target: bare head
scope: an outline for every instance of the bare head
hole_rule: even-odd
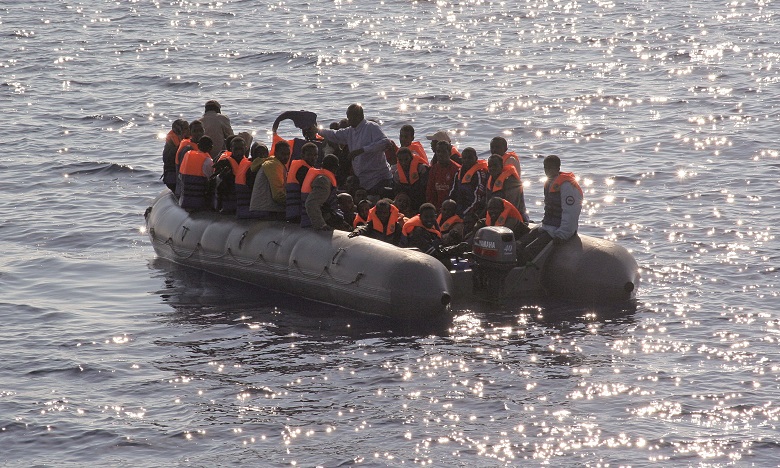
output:
[[[503,170],[504,165],[503,160],[501,156],[497,154],[492,154],[488,160],[488,168],[490,175],[494,178],[499,176]]]
[[[560,158],[556,155],[549,155],[543,160],[544,169],[546,176],[550,179],[557,177],[560,172],[560,168],[561,164]]]
[[[304,144],[301,149],[301,157],[305,162],[311,166],[315,165],[317,158],[318,149],[316,144],[310,142]]]
[[[350,126],[354,128],[358,126],[364,119],[364,112],[362,107],[358,104],[353,104],[348,107],[346,114],[348,122]]]
[[[490,150],[491,154],[497,154],[502,156],[507,152],[508,146],[506,139],[502,137],[494,137],[490,143]]]

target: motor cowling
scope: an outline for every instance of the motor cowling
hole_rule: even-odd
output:
[[[472,249],[475,259],[478,264],[490,267],[502,269],[510,269],[516,266],[516,248],[515,239],[513,231],[505,227],[495,226],[490,226],[479,229],[475,235]]]

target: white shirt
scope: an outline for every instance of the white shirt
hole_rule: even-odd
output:
[[[389,145],[390,141],[383,132],[378,124],[364,119],[357,127],[349,127],[338,130],[322,129],[317,132],[328,140],[342,145],[346,144],[350,152],[362,148],[364,152],[352,160],[352,168],[362,187],[366,189],[372,189],[382,181],[392,179],[392,174],[384,153],[385,148]]]

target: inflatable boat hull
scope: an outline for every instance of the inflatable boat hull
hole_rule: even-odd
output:
[[[172,194],[163,192],[146,213],[147,229],[157,255],[171,261],[267,288],[346,308],[407,321],[434,321],[446,316],[449,310],[452,285],[450,273],[440,262],[425,254],[361,237],[349,239],[347,233],[338,231],[327,232],[301,228],[284,222],[244,220],[207,211],[190,213],[180,208]]]

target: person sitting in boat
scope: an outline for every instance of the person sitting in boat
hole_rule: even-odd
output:
[[[349,148],[344,144],[339,144],[326,139],[325,138],[323,150],[325,154],[335,154],[339,159],[339,170],[336,176],[339,187],[344,187],[344,189],[354,196],[353,191],[347,188],[347,181],[352,173],[351,161],[349,155]],[[350,126],[346,118],[339,121],[333,121],[329,126],[330,129],[335,131]]]
[[[448,246],[457,245],[463,240],[464,228],[464,219],[456,213],[457,205],[454,200],[448,199],[443,202],[441,212],[437,218],[437,222],[439,226],[442,237],[442,246]]]
[[[349,233],[348,237],[365,236],[380,240],[394,245],[398,245],[400,240],[404,223],[404,219],[397,207],[393,205],[391,200],[387,198],[383,198],[377,202],[375,206],[369,210],[367,223],[358,227]]]
[[[177,179],[177,185],[175,193],[178,198],[181,192],[181,187],[178,186],[179,180],[179,172],[180,166],[185,154],[192,149],[198,149],[198,142],[204,135],[204,129],[202,124],[198,119],[189,124],[189,138],[182,139],[177,150],[175,159]]]
[[[560,172],[561,161],[559,157],[555,155],[546,156],[543,162],[547,179],[544,185],[544,216],[541,224],[533,229],[519,241],[519,246],[523,249],[518,251],[518,257],[521,262],[533,260],[551,240],[556,244],[561,244],[576,234],[583,201],[583,192],[572,172]]]
[[[426,202],[426,196],[429,168],[427,164],[423,158],[415,154],[407,147],[401,147],[397,154],[397,162],[396,166],[397,170],[394,175],[393,190],[395,194],[406,193],[410,199],[410,207],[415,213],[422,204]]]
[[[411,205],[411,201],[409,197],[406,193],[400,193],[396,195],[392,203],[398,208],[400,212],[407,220],[413,216],[418,213],[418,210],[413,210]]]
[[[253,189],[254,183],[257,175],[264,161],[270,156],[268,148],[263,143],[254,143],[251,149],[249,158],[251,162],[250,169],[247,174],[247,184],[250,189]]]
[[[175,192],[177,175],[176,164],[176,154],[180,144],[183,139],[189,138],[189,125],[187,121],[182,119],[177,119],[172,124],[171,129],[166,136],[165,143],[162,155],[163,165],[163,173],[161,178],[166,186],[173,192]]]
[[[344,192],[337,195],[338,204],[343,216],[345,220],[348,224],[353,225],[355,218],[357,215],[356,210],[356,206],[353,197],[348,193]]]
[[[391,143],[378,124],[365,119],[363,108],[357,104],[353,104],[348,107],[346,114],[349,122],[349,127],[337,130],[323,129],[318,130],[319,135],[337,144],[346,144],[349,148],[353,172],[359,180],[361,186],[365,187],[370,195],[381,197],[388,195],[392,186],[392,175],[384,153],[385,150]]]
[[[523,219],[528,222],[521,179],[514,166],[511,164],[504,165],[503,160],[501,155],[495,154],[488,159],[488,165],[489,175],[486,188],[488,200],[494,197],[499,197],[512,203],[518,210],[523,215]]]
[[[474,212],[478,220],[483,215],[486,205],[486,183],[489,175],[487,162],[483,160],[478,160],[477,154],[475,149],[471,147],[466,147],[462,153],[462,165],[455,177],[449,197],[455,201],[457,206],[456,212],[461,216],[465,216],[467,213]]]
[[[356,215],[352,223],[353,228],[363,225],[367,224],[368,216],[369,212],[372,207],[372,203],[367,199],[363,199],[358,202],[356,209]]]
[[[518,174],[518,177],[521,177],[521,167],[519,159],[516,153],[512,151],[508,151],[508,142],[502,137],[494,137],[490,143],[490,154],[497,154],[502,157],[503,165],[511,164],[516,170]]]
[[[316,230],[331,230],[335,229],[350,231],[351,227],[346,223],[338,206],[337,195],[337,186],[335,174],[338,170],[339,159],[334,155],[326,155],[323,161],[321,169],[313,168],[309,169],[301,188],[301,199],[303,206],[301,213],[301,227],[307,228],[311,227]]]
[[[224,214],[235,214],[238,203],[237,199],[239,190],[241,191],[242,205],[248,212],[249,201],[251,194],[245,183],[245,174],[252,164],[245,156],[245,142],[242,138],[235,136],[230,140],[230,151],[223,152],[218,161],[214,164],[213,168],[216,178],[216,210]],[[239,177],[242,187],[237,189]]]
[[[408,148],[411,152],[413,156],[415,155],[423,159],[426,165],[430,166],[430,162],[423,146],[419,141],[415,141],[415,130],[412,125],[406,124],[401,127],[399,133],[399,150],[402,148]]]
[[[512,203],[500,197],[492,197],[488,203],[486,217],[480,221],[478,228],[486,226],[502,226],[510,229],[514,232],[516,240],[528,233],[529,229],[522,215]]]
[[[209,152],[212,148],[213,144],[210,137],[204,136],[199,139],[198,144],[198,148],[189,150],[184,156],[179,169],[179,177],[177,188],[181,186],[181,192],[179,198],[179,205],[183,208],[190,211],[203,209],[208,206],[210,178],[213,170],[213,161]]]
[[[252,192],[249,210],[249,217],[264,220],[275,220],[284,221],[286,217],[286,165],[290,156],[289,145],[285,144],[277,146],[276,156],[264,158],[257,174]]]
[[[302,210],[301,193],[301,188],[308,172],[315,165],[317,156],[317,148],[314,144],[307,146],[306,144],[302,149],[302,158],[291,163],[287,163],[288,168],[286,176],[286,221],[296,224],[300,223]],[[276,151],[285,151],[289,157],[291,149],[289,144],[285,141],[281,141],[276,143]]]
[[[439,210],[444,200],[448,199],[454,179],[460,168],[459,164],[450,159],[451,146],[449,142],[442,140],[437,142],[437,148],[434,156],[436,163],[430,168],[426,190],[426,201],[434,205],[435,210]]]
[[[400,243],[401,247],[414,247],[426,253],[433,255],[441,244],[441,232],[436,221],[437,215],[435,206],[430,203],[425,203],[420,207],[419,214],[412,217],[404,224],[402,231],[402,237]]]
[[[281,141],[286,141],[290,146],[291,153],[288,163],[288,170],[291,163],[302,158],[302,148],[307,143],[313,143],[317,148],[316,164],[320,164],[324,155],[324,140],[317,137],[316,122],[317,115],[313,112],[303,111],[286,111],[279,115],[272,125],[272,140],[271,155],[275,155],[275,148],[277,143]],[[295,127],[301,130],[302,138],[294,138],[287,141],[277,134],[280,123],[285,120],[290,120],[294,123]]]
[[[436,150],[439,141],[445,141],[450,144],[450,158],[457,163],[462,164],[461,154],[454,145],[452,145],[450,136],[447,131],[441,130],[431,134],[426,135],[426,137],[430,142],[431,149],[433,153],[433,156],[430,160],[430,165],[433,166],[436,164]]]

